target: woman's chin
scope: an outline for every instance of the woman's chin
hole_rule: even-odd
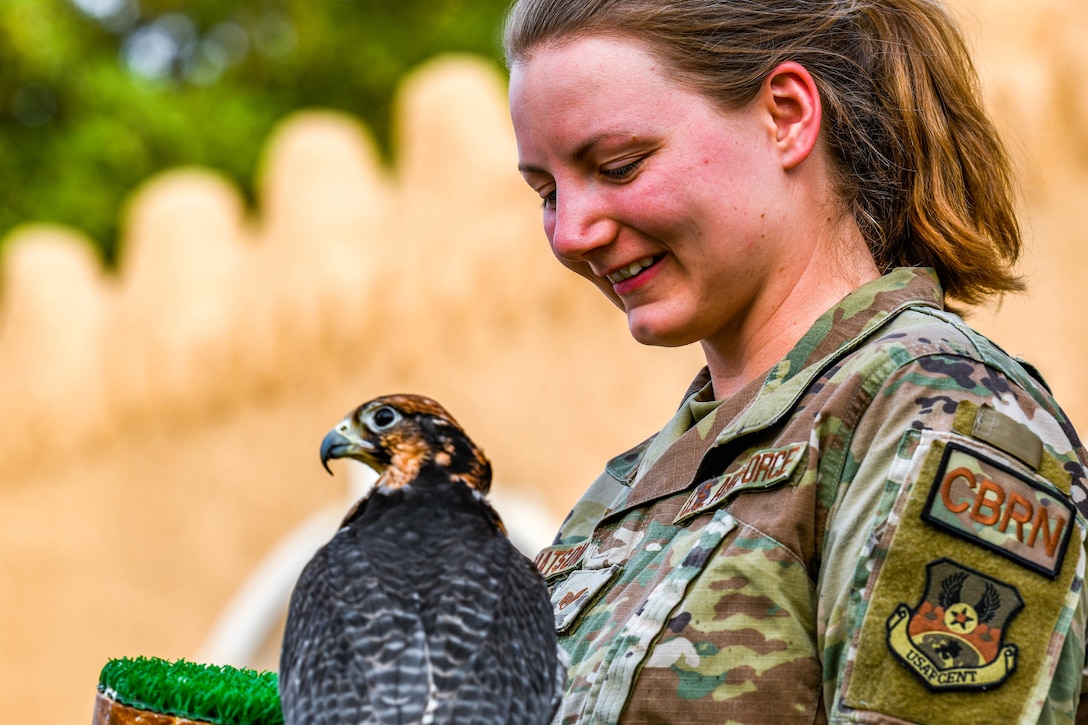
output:
[[[684,334],[684,331],[668,325],[640,319],[629,313],[628,318],[630,334],[638,343],[650,346],[669,347],[679,347],[696,342],[697,338],[693,339],[690,335]]]

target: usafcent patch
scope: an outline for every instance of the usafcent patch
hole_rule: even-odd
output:
[[[1038,693],[1069,632],[1067,619],[1078,595],[1073,589],[1078,559],[1072,553],[1083,537],[1078,522],[1071,520],[1070,552],[1054,579],[980,541],[982,534],[1017,538],[1016,517],[1028,519],[1018,502],[1003,532],[999,529],[1015,488],[1008,473],[981,465],[987,461],[999,461],[1035,481],[1037,477],[996,452],[954,432],[923,431],[905,434],[898,454],[911,465],[892,469],[900,494],[870,558],[858,565],[868,574],[864,588],[856,592],[864,607],[859,630],[848,654],[851,661],[842,682],[842,706],[932,725],[1004,725],[1011,722],[1037,722],[1043,705]],[[965,465],[976,476],[974,489],[962,478],[947,490],[954,509],[967,502],[966,515],[976,508],[982,522],[967,518],[978,527],[971,536],[933,523],[922,515],[951,473]],[[1062,547],[1052,509],[1047,510],[1054,556]],[[1003,504],[995,503],[1000,496],[982,478],[1004,486]],[[1022,533],[1024,544],[1031,540],[1031,530],[1025,522]],[[1042,529],[1034,542],[1045,554]],[[1040,479],[1040,486],[1062,495]]]
[[[926,587],[921,599],[913,609],[905,603],[899,603],[887,621],[887,645],[896,657],[932,691],[987,690],[999,686],[1016,668],[1017,646],[1003,640],[1007,626],[1023,607],[1023,602],[1016,588],[948,559],[940,559],[926,565]]]

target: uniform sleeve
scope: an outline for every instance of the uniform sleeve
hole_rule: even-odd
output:
[[[1084,472],[1076,443],[1056,406],[1031,395],[1000,372],[965,356],[934,355],[911,362],[880,379],[874,390],[856,389],[858,420],[819,420],[826,448],[829,509],[820,569],[818,638],[824,666],[824,691],[831,722],[915,722],[940,723],[1073,722],[1085,659],[1084,518],[1074,504],[1073,488],[1083,486]]]

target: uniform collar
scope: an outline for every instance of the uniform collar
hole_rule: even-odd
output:
[[[817,377],[838,359],[859,346],[887,321],[905,309],[918,306],[943,309],[943,293],[934,271],[928,268],[898,268],[852,292],[818,318],[790,352],[771,369],[750,403],[743,405],[732,419],[720,421],[721,428],[710,448],[719,448],[743,436],[771,427],[785,416]],[[690,480],[645,480],[625,491],[614,510],[625,510],[662,496],[684,490],[694,482]],[[610,461],[606,468],[611,475],[629,484],[634,477],[647,447],[643,445]],[[705,367],[694,380],[677,415],[686,415],[687,399],[703,388],[710,377]]]
[[[755,402],[719,436],[718,443],[772,425],[786,413],[816,377],[832,363],[859,346],[886,322],[908,308],[921,306],[943,309],[944,294],[934,270],[927,268],[898,268],[864,285],[848,295],[821,316],[787,355],[769,373]]]

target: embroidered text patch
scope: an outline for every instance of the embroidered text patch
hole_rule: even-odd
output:
[[[808,443],[794,443],[783,447],[758,451],[740,463],[738,467],[722,476],[701,483],[693,492],[675,517],[674,522],[678,522],[690,516],[719,506],[726,497],[741,489],[768,488],[788,479],[802,458]]]
[[[539,552],[534,562],[537,568],[545,578],[550,578],[578,567],[590,541],[587,540],[573,545],[548,547]]]
[[[1075,518],[1072,504],[1063,497],[1022,473],[960,445],[949,443],[946,448],[922,514],[924,520],[951,533],[983,546],[1052,579],[1058,577]]]

